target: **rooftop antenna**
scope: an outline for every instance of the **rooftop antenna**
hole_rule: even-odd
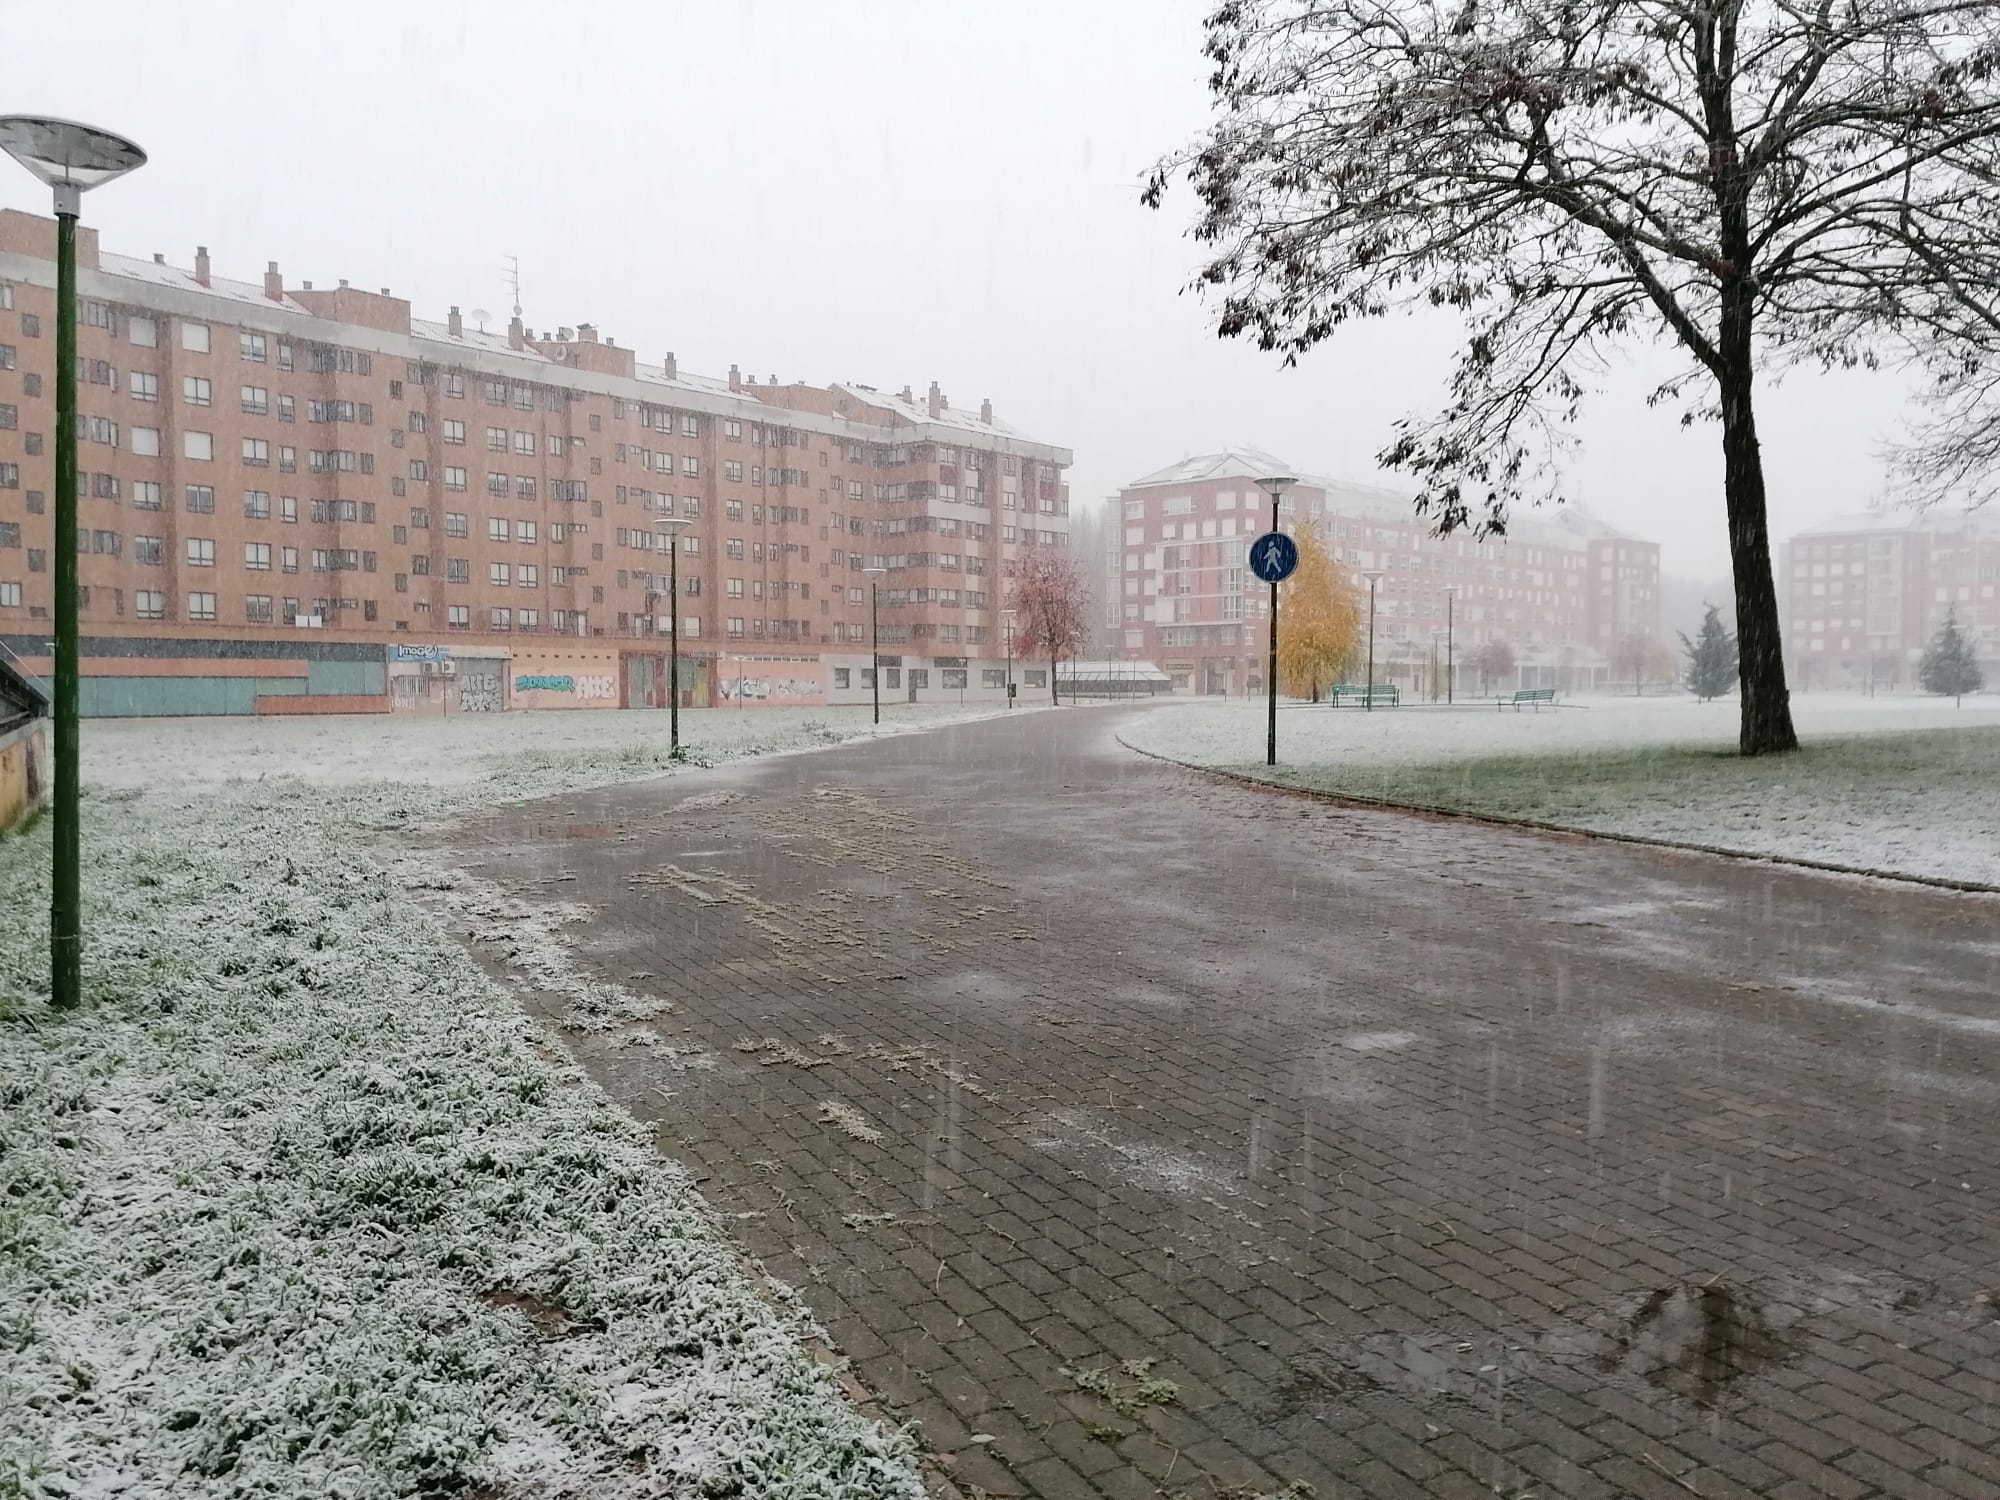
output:
[[[512,290],[513,316],[518,319],[522,314],[519,267],[518,256],[507,256],[503,263],[503,282]]]
[[[491,316],[489,312],[482,308],[474,308],[471,314],[479,332],[486,333],[486,325]]]

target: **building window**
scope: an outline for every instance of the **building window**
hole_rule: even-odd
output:
[[[140,427],[130,428],[131,450],[137,456],[158,457],[161,451],[161,433],[159,429]]]
[[[141,590],[135,594],[135,611],[137,618],[144,620],[159,620],[165,618],[165,595],[163,591]]]
[[[534,432],[516,430],[513,435],[513,446],[516,453],[525,456],[534,456],[537,450]]]
[[[217,618],[216,595],[211,592],[191,592],[188,596],[187,618],[192,621],[213,621]]]
[[[246,542],[244,546],[244,565],[246,569],[257,571],[270,571],[272,562],[272,544],[260,542]]]
[[[446,419],[443,423],[442,434],[444,443],[451,445],[463,445],[466,440],[466,425],[461,419]],[[422,430],[416,424],[421,414],[413,413],[412,418],[413,423],[412,430]]]
[[[213,457],[213,434],[189,430],[183,430],[183,457],[189,460],[200,461],[211,461]]]
[[[247,465],[268,468],[270,461],[268,440],[256,438],[244,438],[242,442],[242,462]]]
[[[490,496],[503,499],[507,497],[510,487],[508,475],[500,473],[488,473],[487,478],[487,491]]]
[[[536,498],[536,479],[532,476],[523,475],[518,477],[516,483],[516,494],[518,499],[533,502]]]
[[[210,353],[210,330],[207,324],[183,321],[180,325],[180,340],[182,349],[189,352],[205,354]]]
[[[267,415],[269,411],[269,394],[267,388],[252,386],[242,386],[241,391],[241,407],[246,414],[257,415]]]
[[[215,544],[213,539],[197,538],[189,538],[186,542],[186,561],[189,566],[202,567],[213,567],[215,562]]]
[[[444,529],[447,537],[464,538],[469,536],[469,524],[467,516],[463,513],[446,512]]]
[[[447,622],[448,628],[457,629],[469,629],[469,606],[465,605],[454,604],[447,607]]]
[[[298,547],[286,546],[281,549],[280,555],[282,571],[288,574],[298,574],[300,566],[300,555]]]
[[[279,468],[281,472],[291,473],[296,471],[297,466],[296,451],[294,447],[284,446],[279,449]]]
[[[538,567],[530,564],[522,564],[517,567],[517,585],[526,588],[534,588],[539,586]]]
[[[271,513],[270,496],[268,492],[255,490],[243,492],[243,512],[245,517],[251,519],[268,519]]]
[[[537,539],[537,522],[530,520],[520,520],[515,523],[515,541],[520,543],[529,544],[535,543]]]
[[[273,596],[252,594],[245,597],[245,617],[247,623],[272,623],[274,618]]]
[[[202,485],[190,485],[185,488],[184,496],[186,512],[192,514],[213,514],[215,507],[215,493],[213,487]]]
[[[447,466],[444,470],[444,486],[447,491],[462,492],[467,488],[466,470],[461,467]]]
[[[267,348],[265,334],[244,331],[239,333],[239,353],[243,360],[262,363],[266,360]]]
[[[128,389],[130,396],[134,399],[147,402],[157,402],[159,398],[159,376],[155,374],[135,370],[128,373]]]

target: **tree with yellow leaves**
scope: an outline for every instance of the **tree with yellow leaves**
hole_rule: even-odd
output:
[[[1278,659],[1280,683],[1287,694],[1317,701],[1321,690],[1336,683],[1354,660],[1361,636],[1361,613],[1356,593],[1346,574],[1328,552],[1313,524],[1303,521],[1295,534],[1300,559],[1296,571],[1280,588]]]

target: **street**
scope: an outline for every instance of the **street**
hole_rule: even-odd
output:
[[[502,809],[456,827],[433,854],[532,903],[585,902],[590,916],[566,928],[590,972],[674,1004],[656,1020],[569,1035],[579,1060],[695,1174],[725,1230],[803,1296],[889,1418],[920,1423],[937,1468],[965,1493],[1046,1497],[1313,1493],[1328,1496],[2000,1494],[2000,902],[1733,861],[1351,809],[1216,782],[1123,750],[1113,731],[1162,706],[1025,714]],[[508,973],[491,936],[475,950]]]

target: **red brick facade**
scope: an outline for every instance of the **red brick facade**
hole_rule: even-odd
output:
[[[79,242],[80,529],[84,636],[151,641],[170,660],[182,644],[197,659],[243,642],[451,643],[454,654],[518,656],[565,637],[612,652],[665,650],[667,568],[653,520],[668,512],[694,522],[681,534],[681,645],[712,685],[769,673],[722,660],[784,660],[835,699],[864,696],[869,614],[864,566],[883,562],[882,640],[935,693],[951,663],[961,675],[1000,657],[1002,571],[1019,538],[1066,539],[1068,453],[951,406],[934,386],[926,403],[851,386],[786,386],[682,374],[672,356],[650,365],[587,325],[537,336],[516,319],[504,332],[412,319],[410,304],[382,289],[286,287],[274,263],[259,284],[216,278],[204,248],[191,271],[101,254],[92,231]],[[54,428],[54,221],[0,211],[0,635],[28,655],[47,633]]]

